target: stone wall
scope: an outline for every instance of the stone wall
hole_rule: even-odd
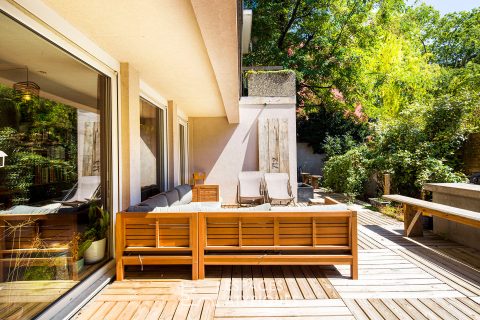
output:
[[[280,71],[252,71],[247,73],[248,87],[248,96],[255,97],[296,97],[296,81],[295,72],[288,70],[282,70]]]
[[[469,174],[480,172],[480,133],[474,133],[476,134],[471,134],[464,148],[463,153],[463,159],[465,167],[466,172]]]

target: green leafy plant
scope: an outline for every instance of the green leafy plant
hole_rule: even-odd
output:
[[[79,233],[75,233],[72,238],[71,242],[69,244],[70,250],[72,257],[75,261],[81,260],[83,257],[85,252],[90,246],[92,242],[91,240],[85,240],[85,238],[83,234]]]
[[[90,206],[88,215],[89,217],[89,224],[84,234],[85,243],[87,243],[89,247],[93,241],[97,241],[106,238],[109,230],[110,216],[109,212],[103,208],[95,205]]]

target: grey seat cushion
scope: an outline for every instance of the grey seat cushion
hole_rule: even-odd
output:
[[[144,206],[137,205],[135,206],[129,206],[127,210],[125,211],[130,212],[150,212],[154,210],[154,207],[143,205]]]
[[[178,192],[176,189],[173,189],[167,192],[163,193],[162,194],[166,197],[168,204],[168,206],[175,206],[180,204],[180,200]]]
[[[154,196],[153,196],[142,202],[138,204],[138,206],[142,206],[157,207],[165,207],[169,205],[169,203],[167,197],[163,194],[158,194]]]
[[[181,205],[185,205],[190,203],[191,201],[192,203],[192,191],[191,186],[187,184],[183,184],[176,187],[174,188],[177,190],[179,198],[179,204]]]

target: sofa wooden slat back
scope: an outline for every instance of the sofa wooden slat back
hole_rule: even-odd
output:
[[[357,279],[357,213],[347,209],[343,211],[299,212],[199,212],[199,276],[203,278],[205,265],[223,264],[227,263],[236,264],[272,264],[289,262],[293,265],[298,264],[330,264],[334,263],[351,265],[352,277]]]
[[[129,265],[186,264],[192,265],[192,279],[196,279],[198,270],[197,266],[198,260],[197,212],[152,213],[128,212],[120,212],[117,214],[116,227],[116,246],[117,280],[123,280],[124,276],[124,266]]]

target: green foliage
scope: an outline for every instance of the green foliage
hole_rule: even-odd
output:
[[[34,184],[35,176],[43,167],[63,173],[63,181],[68,182],[76,181],[77,169],[77,137],[76,132],[77,118],[76,109],[53,101],[40,98],[34,98],[30,101],[23,101],[13,89],[0,85],[0,149],[8,155],[5,167],[1,169],[0,184],[13,192],[12,205],[29,203],[31,199],[31,188]],[[65,154],[63,158],[56,158],[49,154],[52,148],[62,148]]]
[[[435,101],[433,106],[419,113],[416,108],[406,110],[393,120],[383,127],[379,126],[371,141],[366,145],[351,150],[342,155],[333,157],[327,161],[324,171],[325,185],[339,192],[361,194],[364,180],[369,177],[389,172],[392,176],[392,184],[393,192],[411,196],[419,196],[423,185],[428,182],[463,182],[467,179],[464,174],[459,171],[461,164],[458,160],[457,154],[468,134],[465,124],[466,120],[465,107],[461,102],[442,97]]]
[[[335,192],[340,192],[355,196],[363,193],[364,185],[368,178],[368,164],[365,155],[367,151],[366,146],[350,149],[345,154],[333,156],[326,164],[324,168],[324,173],[323,182],[324,186],[330,188]]]
[[[480,131],[480,8],[441,16],[433,7],[422,4],[409,7],[404,0],[366,1],[335,0],[331,1],[285,0],[245,0],[245,4],[253,10],[253,51],[244,57],[244,65],[278,65],[295,70],[297,78],[297,98],[298,104],[297,123],[298,141],[310,143],[316,153],[327,153],[327,162],[324,169],[324,184],[336,191],[362,195],[365,179],[391,172],[394,192],[418,196],[423,185],[428,182],[456,182],[465,180],[460,152],[469,133]]]
[[[428,49],[433,53],[434,61],[444,66],[457,68],[466,66],[468,62],[480,63],[480,7],[470,11],[456,12],[447,14],[438,20],[432,27],[427,29],[427,35],[429,42]]]
[[[360,143],[364,141],[370,132],[368,123],[354,114],[346,113],[342,113],[320,105],[318,108],[303,112],[297,116],[297,130],[298,140],[302,142],[306,142],[313,148],[314,152],[319,153],[325,152],[329,155],[339,154]]]
[[[55,280],[55,267],[47,266],[30,266],[28,267],[27,267],[24,273],[23,280],[26,281],[50,280]]]
[[[91,242],[100,240],[107,237],[109,229],[108,227],[110,222],[110,215],[108,211],[103,208],[99,207],[95,205],[89,207],[88,217],[89,215],[89,224],[84,234],[84,238],[86,243],[87,248],[90,246]]]

